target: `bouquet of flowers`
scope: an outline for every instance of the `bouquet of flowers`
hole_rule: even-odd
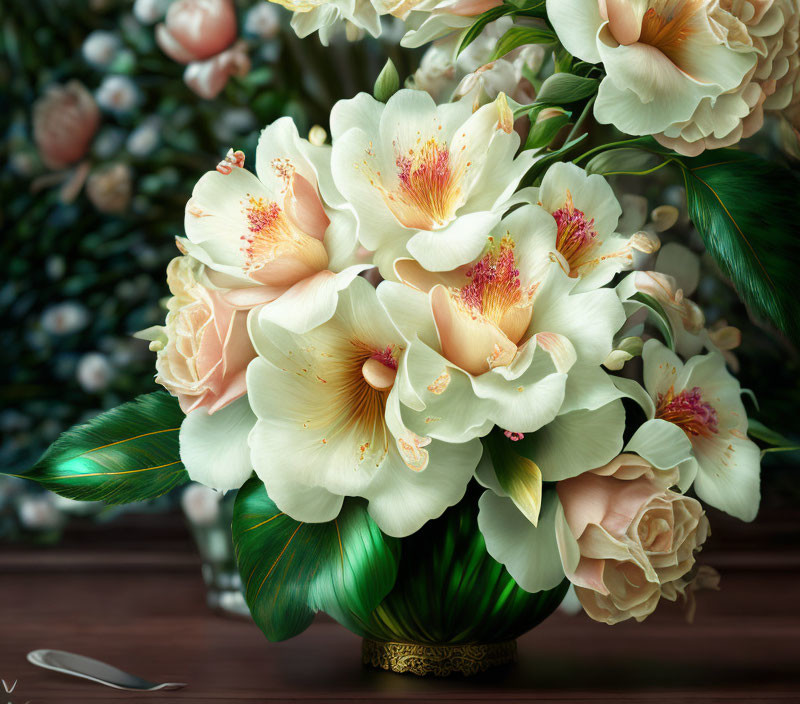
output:
[[[760,127],[766,110],[788,110],[800,100],[799,1],[721,2],[706,0],[458,0],[394,4],[371,0],[287,3],[300,36],[318,30],[324,40],[344,21],[349,38],[381,31],[380,15],[393,14],[413,27],[401,42],[413,46],[443,37],[454,59],[498,19],[511,22],[494,45],[494,60],[468,76],[450,102],[437,102],[413,80],[404,89],[389,62],[374,89],[333,105],[328,133],[316,126],[305,140],[287,116],[263,129],[250,171],[243,152],[233,150],[197,183],[187,205],[179,256],[169,264],[166,324],[139,332],[156,354],[156,380],[167,390],[146,394],[64,434],[25,476],[71,498],[124,502],[151,498],[191,479],[219,491],[237,490],[232,531],[244,593],[254,619],[270,640],[286,639],[305,629],[320,609],[365,638],[364,661],[391,669],[421,673],[472,672],[513,657],[513,640],[554,611],[570,583],[588,616],[607,623],[645,619],[663,598],[692,604],[695,590],[716,585],[717,573],[696,561],[710,530],[704,503],[749,522],[758,512],[761,450],[754,441],[780,437],[748,419],[739,384],[727,367],[741,334],[733,327],[706,328],[703,311],[687,297],[697,282],[685,247],[659,242],[680,216],[673,205],[642,211],[640,200],[616,196],[605,175],[643,176],[668,168],[683,179],[689,216],[708,250],[754,314],[797,337],[800,307],[791,290],[800,247],[796,226],[797,180],[787,168],[731,146]],[[590,116],[631,136],[598,143],[584,130]],[[520,49],[533,46],[541,60],[516,64]]]

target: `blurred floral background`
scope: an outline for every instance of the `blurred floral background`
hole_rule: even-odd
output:
[[[0,224],[2,231],[0,410],[0,464],[10,473],[30,467],[63,429],[154,388],[153,360],[145,342],[132,338],[132,333],[163,321],[164,267],[176,253],[174,238],[182,233],[183,208],[196,180],[220,161],[231,147],[253,155],[261,127],[283,115],[292,115],[301,133],[322,140],[330,107],[338,99],[370,90],[387,58],[393,59],[400,77],[444,100],[453,92],[472,95],[476,86],[490,94],[497,73],[470,73],[486,62],[501,31],[473,43],[455,67],[445,60],[451,47],[440,44],[423,53],[399,49],[402,25],[388,25],[381,39],[349,42],[343,33],[325,50],[315,36],[299,41],[288,25],[289,13],[263,0],[196,3],[174,0],[9,0],[0,19],[0,154]],[[680,209],[678,223],[660,237],[687,245],[696,256],[687,260],[687,277],[697,280],[694,298],[712,323],[734,326],[742,331],[742,343],[728,358],[759,402],[749,409],[757,420],[800,446],[800,357],[797,349],[771,327],[752,318],[707,256],[686,215],[684,194],[675,174],[664,169],[644,181],[630,177],[614,184],[621,193],[637,193],[642,216],[663,203]],[[107,522],[123,511],[174,510],[178,498],[166,496],[145,506],[108,508],[65,500],[20,480],[0,476],[0,540],[54,541],[76,515]],[[764,506],[777,509],[797,505],[799,452],[767,453],[763,462]],[[776,121],[741,146],[797,167],[798,136]],[[534,74],[547,59],[539,46],[508,63],[523,101],[535,88]],[[203,497],[192,496],[183,502],[201,520],[210,520]]]

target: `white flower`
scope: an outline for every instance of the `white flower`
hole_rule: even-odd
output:
[[[110,65],[116,57],[120,47],[120,41],[118,36],[112,32],[101,30],[95,30],[86,37],[81,48],[83,56],[88,63],[98,68],[104,68]]]
[[[147,25],[153,24],[164,17],[172,0],[134,0],[133,7],[133,13],[136,19],[141,23]]]
[[[321,201],[318,189],[320,170],[327,171],[330,148],[314,147],[299,137],[291,118],[282,118],[262,131],[256,155],[256,176],[243,168],[244,154],[231,152],[215,171],[205,174],[196,185],[186,207],[185,226],[187,238],[183,244],[190,254],[207,265],[209,278],[215,285],[232,289],[227,300],[241,308],[267,302],[266,314],[273,320],[293,330],[302,331],[323,322],[334,313],[337,294],[366,266],[350,264],[356,244],[352,215],[328,207]],[[320,169],[311,162],[312,155]]]
[[[717,4],[710,16],[713,25],[729,47],[744,53],[756,52],[757,62],[753,70],[747,73],[739,86],[716,99],[704,98],[689,120],[673,125],[656,137],[660,143],[685,155],[696,155],[707,149],[729,146],[755,133],[763,124],[763,109],[783,109],[789,104],[800,67],[798,55],[798,35],[800,31],[800,2],[796,0],[727,0]]]
[[[335,104],[331,118],[333,145],[331,168],[336,184],[358,219],[359,239],[368,250],[375,251],[375,262],[385,277],[391,276],[393,260],[410,252],[427,270],[446,271],[473,260],[483,249],[487,232],[500,220],[506,203],[534,159],[530,150],[514,158],[520,139],[513,129],[513,116],[504,95],[473,113],[470,105],[464,102],[437,106],[426,92],[400,89],[385,105],[365,94]]]
[[[552,217],[539,206],[526,205],[509,214],[494,230],[485,253],[469,265],[441,274],[430,273],[408,258],[396,261],[396,274],[404,283],[383,282],[377,292],[406,338],[409,381],[417,399],[403,415],[414,432],[454,442],[484,435],[496,424],[513,433],[531,433],[554,419],[557,413],[602,405],[619,396],[599,366],[611,350],[613,336],[625,320],[620,302],[609,288],[576,293],[576,280],[567,276],[560,267],[541,255],[541,240],[554,239],[556,226]],[[610,394],[601,400],[586,400],[586,396]],[[573,384],[567,379],[575,373]]]
[[[582,291],[601,286],[611,280],[616,273],[633,267],[633,251],[652,252],[658,249],[660,243],[656,236],[641,231],[625,237],[616,232],[622,210],[611,188],[601,175],[586,175],[584,170],[572,164],[559,162],[548,168],[538,192],[532,189],[527,197],[531,200],[537,200],[543,208],[553,216],[556,224],[555,237],[550,241],[539,240],[543,247],[539,255],[545,257],[552,253],[568,276],[579,279],[577,290]]]
[[[409,19],[411,25],[419,18],[423,19],[418,27],[408,32],[401,41],[402,46],[412,48],[417,47],[457,30],[463,29],[471,25],[477,15],[502,4],[502,0],[381,0],[378,4],[382,12],[387,12],[404,20]]]
[[[337,517],[345,496],[361,496],[369,500],[369,513],[384,532],[394,536],[408,535],[461,499],[481,453],[480,441],[453,445],[418,435],[405,428],[400,417],[400,397],[406,373],[405,343],[376,298],[374,290],[363,278],[357,278],[340,296],[336,314],[332,319],[302,336],[291,333],[254,314],[250,318],[250,334],[259,356],[248,369],[248,389],[258,420],[250,436],[253,466],[277,507],[298,521],[325,522]]]
[[[271,0],[294,12],[291,24],[298,37],[303,38],[315,32],[319,33],[320,42],[327,47],[332,36],[344,27],[350,40],[357,38],[359,30],[365,30],[377,38],[381,32],[381,25],[378,11],[371,0]]]
[[[157,116],[151,116],[147,118],[132,131],[128,137],[126,144],[128,151],[133,155],[139,157],[145,157],[152,153],[159,144],[162,126],[161,119]]]
[[[684,365],[676,355],[658,341],[649,339],[643,350],[645,393],[637,398],[650,419],[635,434],[641,444],[651,445],[662,444],[677,448],[688,439],[694,460],[681,476],[681,486],[685,487],[693,480],[698,498],[742,520],[751,521],[757,513],[759,501],[760,450],[747,436],[747,416],[740,397],[741,391],[738,381],[727,372],[723,356],[718,351],[693,357]]]
[[[44,329],[50,334],[65,335],[79,331],[88,325],[91,319],[89,312],[82,304],[71,301],[67,301],[50,306],[42,315],[41,322]]]
[[[219,519],[221,494],[200,484],[192,484],[183,491],[181,498],[181,505],[187,517],[193,524],[204,526],[212,525]]]
[[[82,356],[77,366],[76,375],[79,385],[88,393],[98,393],[107,387],[114,375],[114,369],[106,356],[100,353],[95,352],[91,352]]]
[[[112,75],[104,78],[95,95],[97,103],[102,109],[118,114],[123,114],[131,111],[140,103],[141,95],[135,83],[128,76],[118,75]]]
[[[279,11],[270,2],[260,1],[248,10],[244,23],[244,33],[260,39],[270,39],[275,37],[280,31],[280,22]]]
[[[630,134],[673,134],[677,129],[700,136],[730,132],[729,121],[737,122],[751,108],[743,102],[740,106],[729,91],[735,91],[756,64],[756,53],[731,47],[722,34],[713,14],[718,2],[710,0],[547,0],[548,17],[566,49],[575,56],[591,63],[603,63],[606,73],[600,87],[594,109],[596,119]],[[719,114],[712,115],[703,105],[719,104]]]

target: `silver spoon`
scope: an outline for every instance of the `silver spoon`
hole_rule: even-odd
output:
[[[58,650],[40,649],[28,653],[27,660],[31,663],[43,668],[93,681],[117,689],[135,691],[175,690],[185,687],[185,683],[153,683],[104,663],[78,654]]]

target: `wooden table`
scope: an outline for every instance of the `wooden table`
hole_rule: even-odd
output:
[[[784,524],[789,532],[755,550],[743,543],[737,550],[710,547],[703,559],[723,573],[723,591],[700,595],[696,623],[687,626],[678,608],[666,603],[644,624],[626,623],[611,627],[559,612],[519,641],[520,663],[514,667],[468,679],[432,680],[365,670],[360,664],[360,639],[326,618],[319,618],[305,634],[284,643],[270,644],[250,621],[215,616],[207,610],[197,560],[183,534],[155,543],[147,533],[135,540],[118,532],[115,545],[99,538],[74,540],[63,548],[40,551],[0,548],[0,677],[9,685],[18,681],[13,695],[0,694],[1,704],[89,704],[97,702],[150,702],[378,701],[699,702],[800,702],[800,551],[796,550],[797,522]],[[143,694],[121,692],[35,668],[24,659],[27,652],[44,646],[94,656],[152,680],[188,682],[188,688],[174,692]],[[763,537],[757,525],[750,528],[751,542]]]

